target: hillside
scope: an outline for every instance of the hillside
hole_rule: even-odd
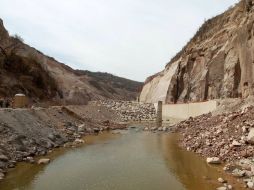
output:
[[[156,102],[160,100],[167,103],[188,102],[204,101],[209,99],[242,97],[244,98],[253,95],[254,77],[254,0],[243,0],[222,14],[206,21],[201,27],[193,38],[189,42],[166,66],[164,70],[152,76],[147,79],[140,96],[140,100],[144,102]]]
[[[143,83],[127,79],[113,75],[109,73],[97,72],[86,71],[80,70],[75,70],[75,74],[79,75],[80,76],[87,76],[89,79],[89,84],[105,94],[102,95],[108,98],[112,98],[112,96],[115,96],[114,99],[118,99],[133,100],[137,98],[138,96],[138,92],[140,92],[142,88],[143,84]],[[125,97],[123,98],[120,97]]]
[[[141,89],[142,83],[118,77],[105,73],[96,73],[85,71],[75,70],[64,64],[57,61],[53,58],[47,56],[35,49],[24,43],[20,37],[16,36],[12,37],[5,28],[1,19],[0,20],[0,97],[12,97],[17,93],[23,93],[29,96],[33,102],[45,102],[63,104],[83,104],[90,100],[110,99],[125,100],[132,100],[137,98],[139,89]]]

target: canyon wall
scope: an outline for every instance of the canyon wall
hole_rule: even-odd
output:
[[[140,96],[140,101],[145,102],[154,103],[160,100],[166,103],[175,103],[196,102],[220,98],[230,98],[241,97],[245,98],[253,94],[254,80],[254,0],[243,0],[222,14],[206,21],[201,27],[193,38],[187,44],[166,66],[164,70],[148,78],[146,81]]]

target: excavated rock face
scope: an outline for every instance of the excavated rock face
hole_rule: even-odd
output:
[[[163,71],[148,80],[145,84],[141,93],[140,100],[144,102],[156,102],[160,100],[167,103],[203,101],[208,99],[223,98],[241,97],[245,98],[253,94],[254,80],[254,0],[243,0],[234,7],[228,10],[224,13],[209,20],[202,26],[194,37],[190,41],[167,65]]]

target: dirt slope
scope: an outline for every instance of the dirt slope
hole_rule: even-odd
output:
[[[91,100],[105,99],[106,98],[124,100],[131,100],[136,98],[140,89],[141,89],[142,83],[118,77],[105,73],[94,73],[86,71],[82,71],[74,70],[66,65],[57,61],[53,58],[47,56],[35,49],[23,43],[19,37],[11,37],[8,33],[3,24],[3,22],[0,18],[0,96],[10,97],[17,93],[25,93],[36,102],[43,101],[57,102],[69,104],[84,104]]]

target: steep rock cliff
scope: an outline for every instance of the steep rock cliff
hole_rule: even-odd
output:
[[[245,98],[254,93],[253,89],[254,85],[254,0],[242,0],[236,5],[225,12],[205,22],[196,34],[190,41],[166,66],[164,70],[147,79],[140,96],[140,101],[147,102],[153,102],[162,101],[168,103],[195,102],[218,98],[241,97]]]

